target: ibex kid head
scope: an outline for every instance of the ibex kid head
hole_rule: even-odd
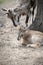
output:
[[[27,29],[24,28],[26,27],[21,26],[19,30],[19,31],[18,35],[17,40],[19,40],[23,37],[25,32]]]

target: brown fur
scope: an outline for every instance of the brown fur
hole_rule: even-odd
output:
[[[38,31],[32,31],[32,30],[30,30],[28,31],[24,34],[24,37],[23,37],[23,43],[22,44],[26,42],[26,44],[34,44],[34,45],[30,45],[34,47],[35,46],[35,47],[39,47],[41,43],[43,43],[43,33],[42,32],[38,32]],[[38,39],[36,41],[34,41],[36,39],[36,37],[38,37]],[[32,40],[32,37],[34,37],[34,39]],[[36,37],[33,36],[35,35]],[[26,35],[28,35],[26,36]],[[34,42],[33,42],[34,41]]]

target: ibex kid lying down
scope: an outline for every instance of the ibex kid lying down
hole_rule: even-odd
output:
[[[36,48],[42,46],[43,44],[43,33],[38,31],[30,30],[26,29],[28,30],[25,30],[22,28],[19,29],[18,38],[17,38],[19,41],[22,37],[23,41],[22,45],[24,46],[28,46]]]

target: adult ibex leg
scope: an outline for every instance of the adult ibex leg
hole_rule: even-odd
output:
[[[11,18],[12,21],[14,26],[17,27],[17,24],[16,26],[15,22],[13,18]]]
[[[29,16],[27,14],[26,19],[26,23],[25,21],[26,24],[26,28],[28,26],[28,22]]]
[[[21,15],[16,15],[16,22],[14,22],[18,25],[20,25],[20,19]]]

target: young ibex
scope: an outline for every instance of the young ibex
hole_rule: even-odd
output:
[[[18,26],[19,24],[19,22],[21,15],[26,15],[26,19],[25,23],[27,27],[28,25],[28,21],[30,17],[30,15],[33,17],[31,17],[34,22],[36,16],[37,10],[37,0],[18,0],[17,3],[19,2],[19,6],[16,7],[13,11],[9,10],[6,12],[8,12],[8,16],[12,21],[14,25],[14,26]],[[4,10],[4,9],[3,8],[3,10]],[[6,10],[5,9],[5,11],[6,11]],[[15,13],[16,13],[16,14],[15,15]]]
[[[30,30],[28,29],[26,30],[22,28],[19,29],[18,38],[17,38],[19,41],[22,37],[23,41],[22,45],[24,46],[26,46],[35,47],[33,48],[39,47],[43,45],[43,33],[38,31]]]

